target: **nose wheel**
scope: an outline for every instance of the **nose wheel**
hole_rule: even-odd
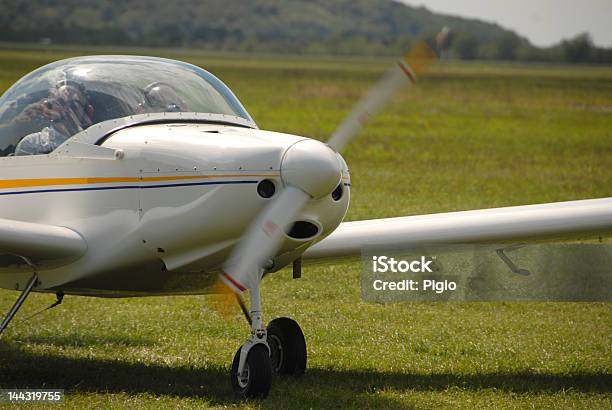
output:
[[[257,343],[248,351],[242,372],[238,372],[241,353],[243,349],[242,346],[235,354],[232,365],[231,374],[232,387],[237,395],[242,398],[265,398],[270,390],[272,378],[272,369],[268,347],[261,343]]]
[[[259,289],[258,284],[251,289],[251,309],[248,313],[240,296],[238,299],[247,319],[251,326],[251,335],[236,353],[233,359],[231,371],[231,384],[236,394],[242,398],[265,398],[270,390],[273,374],[302,375],[306,368],[307,356],[306,345],[303,333],[296,321],[283,317],[272,320],[267,327],[263,326]]]
[[[260,338],[255,345],[249,340],[237,351],[232,362],[231,375],[231,380],[234,391],[240,398],[265,398],[270,390],[273,374],[299,376],[305,372],[307,361],[306,343],[301,329],[297,322],[290,318],[282,317],[271,321],[266,330],[267,335],[266,339],[267,345]],[[239,370],[241,355],[245,355],[242,371]]]

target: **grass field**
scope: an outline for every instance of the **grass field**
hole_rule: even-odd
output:
[[[309,370],[301,379],[276,379],[266,401],[236,402],[232,396],[228,373],[232,356],[248,332],[239,312],[227,323],[209,309],[206,296],[106,300],[67,296],[62,306],[23,323],[22,319],[53,301],[52,295],[32,295],[0,343],[0,387],[66,388],[68,408],[236,406],[250,408],[301,408],[344,407],[391,408],[612,408],[612,306],[604,303],[521,303],[367,304],[359,300],[359,262],[307,266],[302,279],[295,281],[286,269],[264,280],[263,299],[266,317],[291,316],[302,325],[308,342]],[[352,199],[348,220],[364,219],[455,210],[612,196],[612,68],[448,64],[437,67],[414,89],[404,91],[345,153],[352,175]],[[185,54],[163,51],[166,56],[179,58],[209,69],[231,87],[262,128],[326,139],[360,96],[382,72],[386,62],[359,59],[245,58],[228,55]],[[6,50],[0,50],[0,91],[35,67],[66,56],[92,52],[70,49],[54,52]],[[0,312],[8,310],[18,293],[0,290]]]

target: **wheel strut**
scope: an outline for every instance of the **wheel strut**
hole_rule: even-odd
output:
[[[246,308],[243,303],[241,306],[251,327],[251,334],[247,340],[243,345],[241,349],[238,371],[239,376],[243,374],[245,363],[250,349],[257,344],[263,344],[269,350],[266,339],[267,333],[266,329],[263,323],[263,318],[260,297],[260,287],[258,282],[250,289],[251,297],[251,307],[250,312],[245,312]],[[239,296],[239,301],[243,300]]]
[[[15,303],[9,311],[4,319],[0,325],[0,337],[4,331],[7,327],[17,312],[23,304],[25,300],[29,294],[38,282],[38,278],[35,272],[28,282],[25,288]]]
[[[233,360],[231,373],[232,385],[237,394],[243,398],[260,397],[266,397],[269,391],[272,380],[272,367],[270,357],[270,350],[267,340],[267,330],[263,323],[262,310],[260,298],[260,290],[259,281],[250,288],[250,312],[246,307],[240,296],[238,296],[238,300],[247,320],[250,324],[251,334],[235,355]]]

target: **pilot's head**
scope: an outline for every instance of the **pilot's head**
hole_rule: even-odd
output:
[[[180,112],[185,111],[186,105],[174,88],[167,84],[162,82],[155,82],[148,85],[144,90],[144,100],[143,105],[147,110],[151,110],[154,112]]]
[[[76,81],[64,79],[59,81],[55,84],[54,88],[50,90],[50,96],[43,101],[43,108],[46,117],[50,119],[55,129],[63,134],[67,136],[71,136],[82,130],[87,128],[92,125],[93,107],[89,104],[89,100],[84,86]]]

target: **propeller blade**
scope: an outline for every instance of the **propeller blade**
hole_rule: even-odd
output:
[[[278,197],[264,209],[255,221],[247,230],[243,238],[236,247],[224,268],[222,279],[234,292],[240,293],[258,283],[263,270],[271,258],[276,254],[285,234],[285,228],[292,223],[309,199],[309,195],[301,190],[292,186],[286,186]]]
[[[208,301],[209,306],[224,319],[227,320],[235,313],[236,298],[238,295],[223,281],[218,278],[211,290],[211,295]]]
[[[358,103],[353,110],[337,129],[328,141],[328,145],[338,152],[342,151],[345,147],[359,132],[373,116],[380,112],[402,86],[415,83],[418,75],[424,73],[435,58],[435,54],[424,41],[415,46],[405,58],[398,61],[369,91]]]

